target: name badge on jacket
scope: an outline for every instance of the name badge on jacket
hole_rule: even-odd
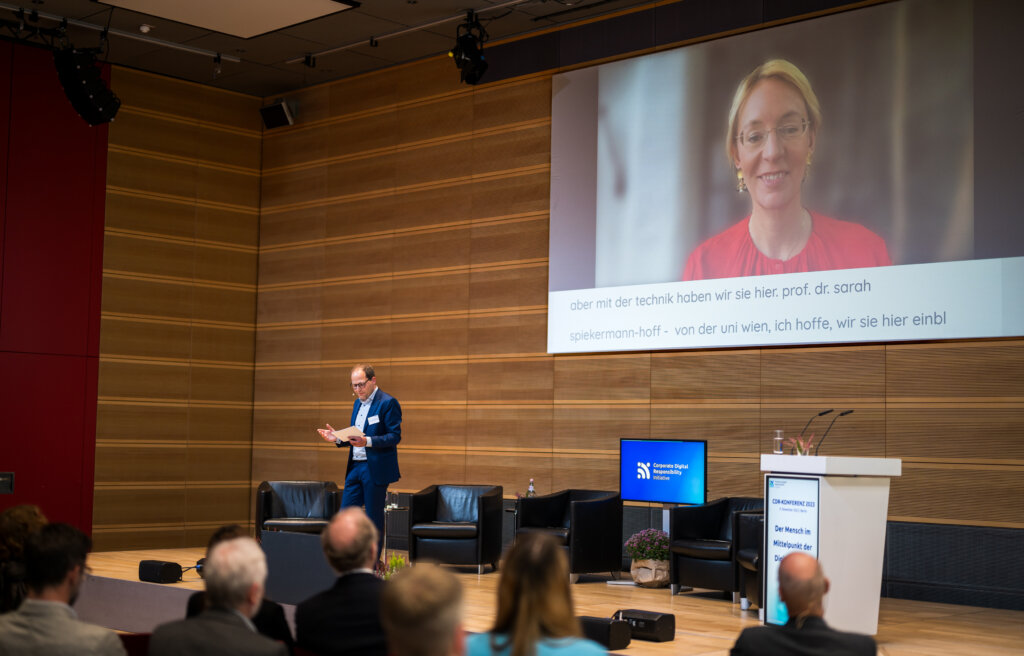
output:
[[[379,423],[379,416],[372,416],[367,419],[367,424],[372,425]]]

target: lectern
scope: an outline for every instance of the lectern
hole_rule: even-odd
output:
[[[873,635],[877,630],[890,478],[901,475],[901,459],[819,456],[765,455],[761,455],[761,470],[765,472],[765,542],[762,578],[765,623],[784,624],[788,617],[778,594],[778,563],[789,552],[802,551],[818,558],[832,584],[826,599],[825,621],[835,629]]]

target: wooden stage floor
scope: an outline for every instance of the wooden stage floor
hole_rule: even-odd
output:
[[[634,640],[629,648],[614,653],[621,654],[673,654],[683,656],[725,656],[743,627],[757,625],[756,611],[742,611],[719,593],[697,591],[671,596],[667,589],[651,590],[630,586],[607,585],[603,577],[585,577],[572,588],[577,615],[610,616],[617,610],[630,608],[673,613],[676,617],[676,638],[673,642],[653,643]],[[981,655],[1024,654],[1024,612],[882,598],[881,603],[878,639],[880,653],[892,656],[945,655],[964,654]],[[138,562],[145,559],[174,561],[184,566],[192,565],[205,553],[202,548],[93,553],[88,557],[94,576],[138,582]],[[452,568],[464,586],[466,597],[465,626],[468,631],[486,631],[493,619],[498,573],[476,574],[476,568]],[[200,590],[204,585],[194,571],[185,572],[182,583],[164,586]]]

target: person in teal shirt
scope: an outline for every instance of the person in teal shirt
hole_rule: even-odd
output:
[[[537,533],[522,535],[509,551],[501,568],[496,619],[491,632],[469,636],[466,642],[466,656],[551,656],[568,655],[577,656],[606,655],[606,650],[597,643],[583,638],[579,622],[575,615],[568,580],[568,565],[563,549],[549,536]]]

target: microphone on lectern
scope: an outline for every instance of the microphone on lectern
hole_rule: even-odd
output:
[[[829,426],[826,430],[818,444],[815,450],[814,455],[816,456],[821,445],[824,441],[832,427],[835,423],[838,418],[848,415],[855,411],[851,409],[840,413],[835,417],[833,419]]]
[[[816,414],[811,417],[802,430],[799,434],[800,437],[802,437],[806,434],[806,430],[815,419],[833,412],[833,409],[827,409]]]

